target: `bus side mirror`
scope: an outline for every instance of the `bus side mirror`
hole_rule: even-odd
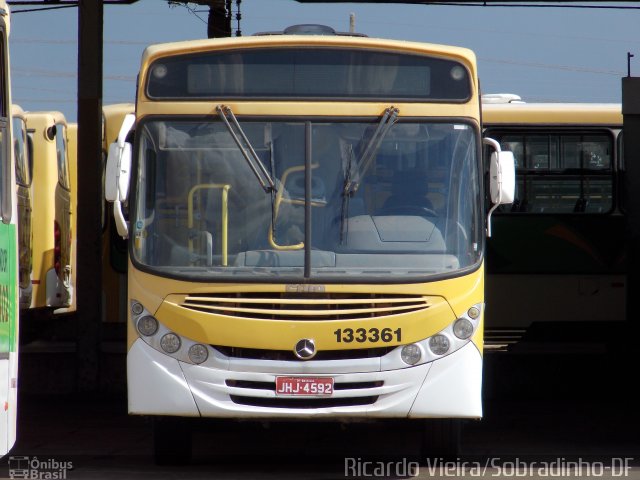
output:
[[[128,134],[133,127],[135,121],[135,117],[132,113],[125,116],[116,142],[112,143],[109,148],[105,176],[105,199],[114,204],[114,217],[118,233],[124,238],[128,238],[128,228],[122,212],[121,202],[127,201],[131,174],[132,151],[130,144],[125,141]]]
[[[515,160],[512,152],[508,151],[502,151],[498,142],[490,138],[484,138],[483,143],[491,147],[495,150],[491,155],[489,169],[489,188],[490,198],[493,205],[489,211],[487,217],[487,236],[491,238],[491,217],[493,213],[500,205],[513,203],[515,196]]]
[[[131,145],[127,142],[121,147],[115,142],[110,145],[107,160],[105,178],[105,199],[110,202],[118,201],[122,202],[127,200],[128,195],[131,161]]]
[[[509,151],[492,152],[490,163],[490,193],[492,203],[496,205],[509,204],[513,203],[515,196],[515,163],[513,153]]]

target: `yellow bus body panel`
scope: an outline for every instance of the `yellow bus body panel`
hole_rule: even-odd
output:
[[[19,284],[21,289],[27,289],[31,286],[32,258],[33,231],[32,229],[33,197],[32,184],[26,185],[16,183],[18,218],[19,273]],[[22,128],[26,130],[26,119],[23,109],[19,106],[15,104],[11,106],[11,114],[13,118],[20,121]],[[18,165],[21,160],[25,161],[28,165],[24,165],[25,171],[29,170],[30,164],[28,141],[25,145],[24,158],[19,160],[16,151],[16,172],[19,168]],[[13,135],[15,144],[18,135],[25,135],[27,131],[19,132],[14,130]]]
[[[103,230],[102,255],[103,322],[111,323],[122,323],[126,321],[126,307],[122,304],[127,302],[124,297],[126,290],[126,273],[117,272],[113,267],[111,260],[112,247],[111,242],[116,233],[111,231],[112,205],[105,202],[105,212]],[[101,168],[105,168],[106,160],[110,144],[116,141],[124,118],[128,113],[134,113],[136,106],[132,103],[121,103],[103,106],[103,156]]]
[[[494,125],[505,125],[514,126],[532,124],[541,126],[550,125],[580,125],[621,126],[623,121],[622,113],[620,104],[553,103],[526,103],[522,104],[483,104],[483,121],[485,128]]]
[[[56,313],[69,313],[77,311],[77,292],[76,288],[77,270],[77,209],[78,205],[77,194],[77,167],[78,163],[77,148],[77,137],[78,127],[77,123],[69,123],[67,126],[67,140],[69,175],[70,184],[71,188],[70,193],[70,233],[71,243],[70,254],[71,276],[71,285],[74,293],[69,307],[56,310]]]
[[[484,279],[484,269],[480,268],[472,273],[451,279],[417,284],[323,285],[325,293],[382,294],[423,295],[430,308],[416,312],[348,320],[304,320],[304,315],[283,318],[275,320],[254,319],[200,312],[181,306],[187,294],[260,293],[281,293],[290,292],[285,284],[247,284],[227,283],[213,284],[193,283],[162,278],[139,271],[130,264],[129,298],[140,302],[163,324],[178,334],[200,343],[228,346],[277,350],[290,350],[299,339],[313,337],[319,350],[336,350],[401,345],[422,340],[440,331],[464,313],[471,305],[483,303]],[[402,328],[401,341],[394,340],[386,343],[376,342],[337,342],[335,330],[349,328],[354,329],[371,327],[397,329]],[[139,336],[129,321],[129,348]],[[473,340],[482,352],[482,332],[480,327]],[[297,304],[305,304],[304,300],[297,298]]]
[[[344,47],[365,48],[400,53],[425,55],[458,61],[466,67],[472,82],[477,78],[476,59],[474,52],[465,48],[404,41],[359,37],[337,36],[258,36],[227,39],[200,40],[154,45],[148,47],[143,54],[139,79],[137,108],[136,115],[139,120],[148,115],[165,114],[185,114],[217,115],[216,108],[217,103],[209,101],[155,101],[146,97],[145,84],[149,66],[154,61],[162,57],[211,51],[227,51],[237,49],[253,49],[277,47],[285,48],[290,47]],[[225,101],[224,104],[230,106],[236,115],[280,115],[295,116],[295,111],[306,117],[313,116],[378,116],[390,104],[377,101],[316,101],[312,102],[288,101]],[[394,102],[394,106],[400,109],[401,116],[434,116],[479,118],[478,84],[472,83],[471,88],[471,96],[466,103],[445,104],[447,103]]]
[[[58,180],[58,171],[56,141],[48,139],[46,135],[47,129],[58,124],[66,125],[66,120],[61,112],[27,112],[26,115],[28,132],[32,133],[33,145],[33,178],[32,182],[34,194],[33,205],[33,286],[33,298],[31,308],[47,307],[46,294],[46,273],[54,267],[54,219],[61,226],[61,249],[62,269],[66,265],[70,265],[71,235],[71,191],[61,187]]]

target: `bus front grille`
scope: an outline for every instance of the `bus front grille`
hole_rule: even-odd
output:
[[[269,398],[247,397],[235,395],[231,395],[230,398],[233,403],[246,406],[272,408],[305,409],[312,409],[338,407],[363,406],[375,404],[379,396],[371,396],[347,398]]]
[[[190,309],[207,313],[240,318],[267,320],[281,320],[285,321],[298,320],[320,321],[327,320],[348,320],[383,317],[429,309],[430,305],[425,297],[417,295],[312,293],[272,293],[266,292],[252,293],[244,292],[231,294],[193,294],[187,296],[181,306]]]
[[[281,361],[292,361],[301,362],[307,360],[302,360],[295,355],[292,350],[277,350],[257,349],[212,345],[210,346],[229,358],[260,360]],[[395,346],[385,347],[356,349],[338,350],[322,350],[317,352],[313,359],[315,361],[350,360],[373,358],[380,358],[396,348]]]

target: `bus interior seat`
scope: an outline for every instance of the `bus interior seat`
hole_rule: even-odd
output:
[[[435,212],[433,204],[427,196],[428,192],[427,186],[427,182],[422,172],[410,171],[397,171],[394,176],[390,194],[384,202],[382,207],[378,213],[393,212],[399,213],[403,207],[410,207],[423,208]]]

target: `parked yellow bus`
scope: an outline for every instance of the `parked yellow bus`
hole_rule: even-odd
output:
[[[0,367],[0,456],[5,455],[13,446],[16,439],[18,372],[19,329],[18,244],[17,226],[18,220],[16,175],[13,139],[9,49],[10,17],[9,9],[5,0],[0,0],[0,179]]]
[[[33,142],[33,176],[32,181],[34,193],[33,206],[33,289],[32,308],[67,308],[71,305],[73,296],[71,257],[71,217],[72,213],[71,182],[67,144],[67,125],[64,115],[59,112],[27,112],[26,117],[28,130]]]
[[[15,161],[18,219],[18,235],[19,269],[18,277],[19,289],[19,304],[21,309],[26,309],[30,307],[32,298],[32,254],[33,250],[32,213],[32,201],[33,197],[32,188],[32,146],[28,136],[25,117],[22,108],[17,105],[12,105],[12,114],[13,140]]]
[[[626,319],[626,293],[627,287],[626,258],[624,206],[621,198],[620,163],[622,119],[621,104],[522,103],[516,96],[497,96],[483,106],[485,134],[499,141],[503,149],[512,151],[515,157],[517,186],[514,204],[498,208],[494,220],[494,234],[487,244],[487,303],[490,307],[486,317],[487,330],[496,329],[496,344],[506,346],[520,338],[534,340],[543,348],[568,338],[573,345],[583,339],[593,342],[605,341],[603,331]],[[505,336],[504,329],[512,331]]]
[[[71,292],[76,292],[77,264],[77,213],[78,203],[77,198],[78,194],[77,179],[78,156],[77,155],[77,137],[78,127],[77,123],[68,123],[66,131],[69,178],[71,210],[70,219],[70,237],[71,245],[70,250]],[[76,296],[72,293],[69,306],[54,310],[55,314],[69,313],[77,311]]]
[[[127,294],[127,280],[126,275],[127,261],[127,241],[117,234],[112,213],[105,210],[103,217],[103,267],[102,276],[104,313],[102,321],[110,323],[125,323],[127,318],[126,298]],[[103,158],[105,165],[110,144],[116,141],[121,126],[125,115],[135,112],[135,105],[131,103],[120,103],[103,106]]]
[[[207,417],[237,419],[374,419],[379,418],[444,419],[481,417],[485,235],[480,108],[475,55],[463,48],[335,34],[328,28],[301,26],[276,34],[149,46],[142,56],[135,116],[128,116],[109,154],[106,178],[106,198],[113,202],[118,232],[130,238],[128,276],[129,309],[127,369],[129,413],[154,417],[156,460],[185,459],[190,455],[189,431],[181,417]],[[509,202],[513,184],[513,160],[510,153],[493,153],[491,196],[496,203]],[[456,421],[426,422],[425,435],[432,442],[437,429],[448,449],[456,441]],[[135,121],[135,147],[124,141]],[[121,205],[128,200],[130,223],[125,223]],[[307,34],[308,29],[323,31],[324,35]]]

